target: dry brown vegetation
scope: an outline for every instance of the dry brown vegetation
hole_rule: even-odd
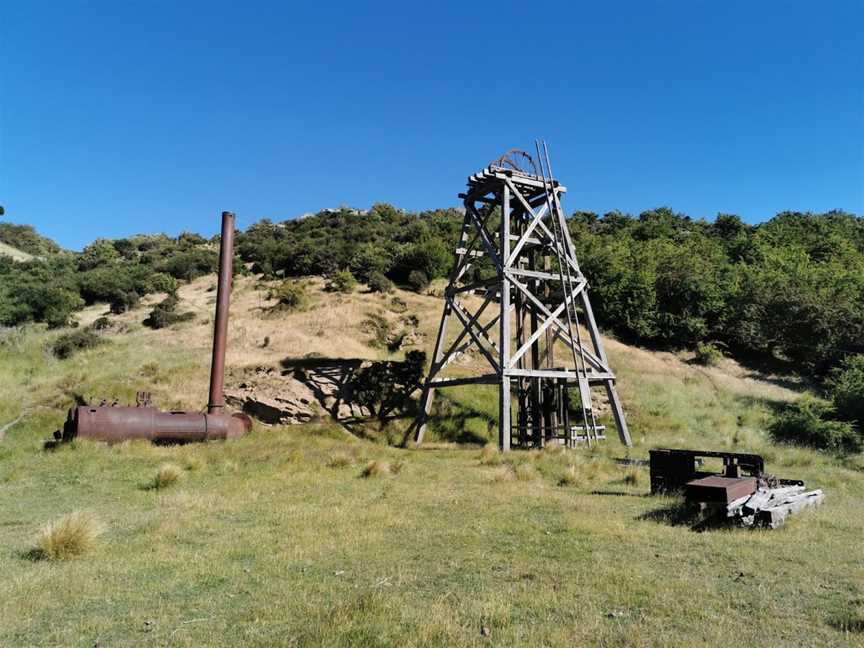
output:
[[[33,556],[38,559],[53,560],[67,560],[81,555],[91,549],[103,531],[101,523],[91,514],[84,512],[77,511],[68,514],[46,525],[40,533]]]
[[[151,484],[152,489],[163,489],[171,486],[180,481],[183,476],[183,470],[179,465],[167,463],[160,466],[157,471]]]

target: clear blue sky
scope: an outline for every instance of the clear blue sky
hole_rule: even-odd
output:
[[[549,141],[555,173],[570,189],[566,209],[639,211],[664,204],[697,217],[734,212],[754,223],[785,209],[822,211],[838,207],[864,215],[864,0],[815,2],[729,1],[368,3],[356,2],[171,1],[49,2],[7,0],[0,5],[0,199],[9,220],[32,224],[67,247],[78,248],[95,238],[155,231],[216,233],[220,210],[235,210],[242,227],[262,218],[283,219],[341,204],[363,207],[382,200],[413,210],[456,205],[466,176],[510,147],[530,147],[537,136]]]

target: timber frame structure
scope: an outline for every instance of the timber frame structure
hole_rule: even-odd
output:
[[[570,447],[605,439],[604,426],[597,423],[592,400],[592,388],[604,388],[621,442],[630,447],[631,440],[615,383],[588,298],[588,284],[579,266],[560,202],[566,189],[553,178],[546,143],[536,142],[537,160],[522,151],[510,151],[480,172],[470,176],[463,195],[465,215],[449,281],[430,371],[424,382],[415,432],[415,443],[422,442],[436,389],[471,384],[498,385],[499,394],[499,450],[506,451],[513,447],[541,447],[554,442]],[[446,376],[448,367],[469,349],[476,349],[488,363],[488,373]],[[448,326],[454,318],[461,327],[454,341],[447,343]],[[517,408],[514,422],[511,401],[515,393]],[[580,403],[574,410],[570,405],[571,399]]]

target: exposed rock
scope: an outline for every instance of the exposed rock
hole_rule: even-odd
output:
[[[271,367],[258,367],[252,370],[247,370],[245,377],[237,386],[226,390],[226,400],[228,404],[241,410],[267,424],[294,424],[307,422],[318,416],[320,411],[315,394],[308,386],[290,376],[282,376],[279,371]]]

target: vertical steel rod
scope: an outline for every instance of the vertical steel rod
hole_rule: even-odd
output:
[[[235,215],[230,212],[222,212],[222,220],[217,291],[217,301],[215,319],[208,407],[208,412],[213,414],[222,413],[225,407],[224,386],[224,377],[230,295],[232,285]]]

